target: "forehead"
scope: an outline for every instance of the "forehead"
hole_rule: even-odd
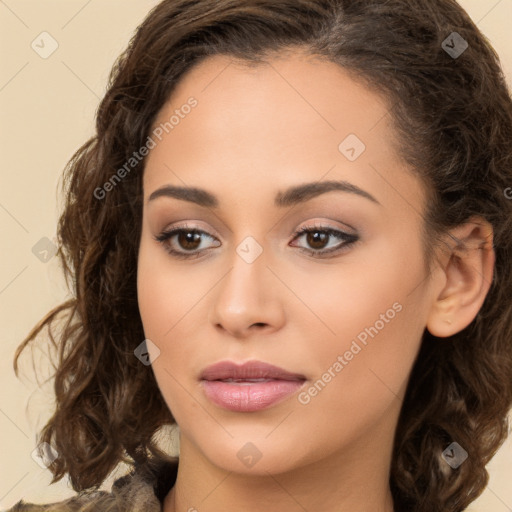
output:
[[[274,56],[262,64],[251,65],[224,55],[209,57],[192,69],[181,79],[168,101],[159,112],[153,126],[153,131],[160,127],[161,137],[148,156],[144,178],[145,197],[157,186],[166,183],[198,185],[206,181],[219,190],[241,183],[257,191],[272,190],[305,181],[320,180],[324,177],[350,180],[363,188],[375,188],[375,180],[379,181],[381,193],[394,194],[389,186],[383,186],[383,175],[391,182],[397,181],[405,194],[417,193],[420,202],[421,190],[396,150],[395,134],[388,114],[389,104],[384,96],[371,91],[338,64],[297,52]],[[196,102],[195,108],[184,108],[192,96]],[[173,117],[179,122],[170,124],[169,120]]]
[[[224,135],[229,131],[239,139],[244,135],[260,138],[266,134],[268,138],[279,135],[277,142],[319,131],[329,134],[351,130],[363,137],[380,122],[384,120],[379,136],[387,131],[388,126],[385,119],[389,106],[386,97],[370,91],[359,81],[355,81],[350,72],[329,61],[297,51],[277,55],[260,64],[237,60],[225,55],[217,55],[208,58],[189,70],[180,80],[167,103],[159,112],[155,124],[165,123],[174,110],[185,104],[191,95],[198,99],[198,108],[194,109],[194,117],[200,117],[200,126],[194,126],[195,130],[201,128],[200,136],[215,135],[221,130]],[[266,133],[259,131],[262,126],[266,127]]]

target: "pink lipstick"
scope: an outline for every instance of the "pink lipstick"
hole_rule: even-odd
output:
[[[281,368],[259,361],[249,361],[240,365],[230,361],[222,361],[204,369],[200,377],[205,394],[214,404],[229,410],[239,412],[252,412],[262,410],[278,403],[297,391],[302,387],[306,379],[303,375],[289,372]]]

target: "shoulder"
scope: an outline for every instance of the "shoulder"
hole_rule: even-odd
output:
[[[176,458],[174,461],[152,461],[140,466],[136,466],[132,472],[118,479],[113,483],[111,492],[101,491],[91,491],[79,493],[73,497],[56,503],[42,504],[27,503],[21,500],[5,512],[90,512],[94,511],[109,512],[161,512],[164,498],[176,480],[178,462]]]
[[[115,505],[111,494],[104,491],[95,491],[97,492],[83,493],[68,499],[58,502],[43,504],[28,503],[21,500],[5,512],[83,512],[95,509],[117,511],[117,508],[113,508]]]

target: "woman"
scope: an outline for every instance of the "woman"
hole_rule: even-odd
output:
[[[55,377],[56,411],[40,435],[55,482],[67,474],[78,497],[45,507],[19,503],[11,510],[161,510],[165,512],[286,510],[455,512],[464,510],[484,489],[488,478],[485,466],[507,436],[507,416],[512,403],[512,273],[511,260],[512,104],[496,54],[465,12],[452,0],[385,1],[303,0],[184,1],[165,0],[152,10],[113,69],[109,88],[97,112],[97,134],[74,155],[66,170],[67,202],[59,223],[60,255],[74,286],[74,298],[49,313],[19,347],[14,361],[41,330],[65,314],[66,323],[55,340],[61,352]],[[180,457],[169,457],[158,447],[154,437],[164,425],[179,425]],[[110,494],[97,488],[122,461],[133,464],[133,473],[117,481]]]

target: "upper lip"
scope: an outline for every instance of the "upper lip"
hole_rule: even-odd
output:
[[[200,378],[209,381],[216,380],[235,379],[239,380],[248,379],[264,379],[287,380],[306,380],[303,375],[289,372],[279,367],[260,361],[250,361],[242,363],[238,363],[231,361],[221,361],[205,368],[202,372]]]

